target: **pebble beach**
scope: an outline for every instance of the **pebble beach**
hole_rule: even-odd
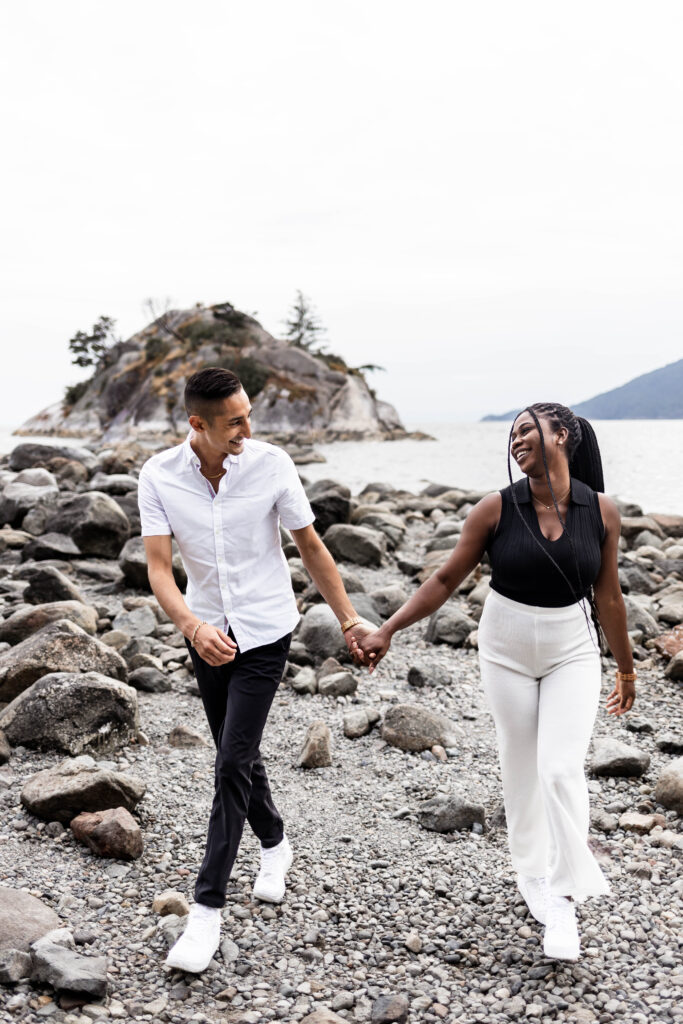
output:
[[[586,767],[591,795],[590,843],[611,885],[611,895],[580,905],[581,957],[575,964],[544,958],[541,928],[526,911],[509,862],[494,730],[480,686],[475,633],[488,581],[485,565],[449,602],[448,617],[398,633],[388,655],[373,676],[347,663],[294,552],[283,537],[303,620],[265,732],[262,752],[295,855],[282,905],[255,903],[250,893],[258,866],[258,843],[247,829],[228,889],[220,951],[202,976],[185,975],[163,967],[164,956],[181,929],[201,855],[212,794],[213,750],[183,641],[143,585],[132,586],[140,553],[123,548],[135,538],[134,459],[95,459],[79,474],[72,452],[50,468],[57,491],[23,507],[15,487],[52,487],[46,478],[23,484],[19,447],[0,469],[5,526],[0,531],[0,682],[19,678],[15,651],[61,621],[40,610],[58,602],[94,609],[94,629],[76,613],[77,629],[124,659],[118,685],[133,690],[139,721],[127,739],[70,754],[52,733],[22,735],[7,692],[0,703],[0,728],[9,734],[8,759],[0,769],[0,889],[28,893],[59,918],[54,944],[103,963],[105,994],[92,999],[29,974],[0,986],[0,1019],[82,1024],[99,1019],[182,1022],[340,1021],[506,1022],[520,1020],[664,1024],[681,1018],[683,903],[681,806],[683,734],[680,696],[683,605],[683,518],[643,516],[641,508],[624,508],[621,568],[639,677],[637,702],[631,715],[608,719],[603,704],[613,684],[614,662],[604,656],[603,698]],[[379,484],[354,497],[337,481],[317,481],[310,494],[359,612],[379,622],[448,554],[475,494],[444,487],[418,496]],[[82,769],[132,776],[145,787],[131,812],[142,836],[142,854],[129,859],[98,855],[63,821],[34,813],[21,798],[29,779],[78,756]],[[62,508],[81,494],[104,494],[128,516],[128,536],[107,556],[89,550],[82,526],[70,529]],[[387,725],[401,707],[429,713],[443,725],[423,749],[403,749]],[[426,807],[447,807],[454,798],[471,811],[466,824],[438,831]],[[313,722],[324,730],[325,757],[307,760],[305,739]],[[73,537],[78,555],[46,554],[53,535]],[[66,599],[62,579],[35,575],[51,567],[80,594]],[[22,627],[29,615],[43,614],[43,626]],[[45,656],[46,671],[32,687],[56,671]]]

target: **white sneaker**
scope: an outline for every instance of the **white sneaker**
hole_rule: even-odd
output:
[[[548,895],[546,880],[542,877],[531,877],[517,874],[517,886],[532,916],[541,924],[545,924],[547,911]]]
[[[544,940],[544,954],[551,959],[578,960],[580,953],[580,943],[576,919],[574,903],[566,897],[550,896],[548,902],[547,919]]]
[[[191,906],[186,927],[182,935],[170,950],[165,962],[166,966],[193,973],[200,973],[207,968],[219,945],[221,916],[220,909],[195,903]]]
[[[257,899],[273,903],[280,903],[285,896],[285,876],[292,863],[293,855],[288,839],[285,835],[282,841],[275,847],[268,849],[261,848],[261,866],[253,888],[253,896]]]

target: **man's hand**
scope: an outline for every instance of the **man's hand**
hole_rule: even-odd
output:
[[[214,667],[229,663],[234,660],[237,652],[237,644],[220,629],[204,622],[195,633],[194,647],[201,658],[210,665]]]
[[[350,644],[347,638],[347,643],[352,654],[358,657],[360,661],[368,665],[370,673],[373,672],[390,647],[391,638],[386,635],[381,628],[370,632],[363,626],[355,626],[350,629],[345,637],[350,634]]]

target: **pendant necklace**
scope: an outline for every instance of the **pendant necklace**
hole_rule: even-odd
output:
[[[532,493],[532,499],[542,505],[546,510],[550,510],[555,506],[551,505],[547,505]],[[570,493],[571,491],[571,484],[567,491],[557,502],[558,505],[561,504]]]

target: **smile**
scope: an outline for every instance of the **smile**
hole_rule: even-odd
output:
[[[523,449],[523,450],[516,452],[514,455],[515,460],[519,462],[522,459],[527,455],[530,454],[531,449]]]

